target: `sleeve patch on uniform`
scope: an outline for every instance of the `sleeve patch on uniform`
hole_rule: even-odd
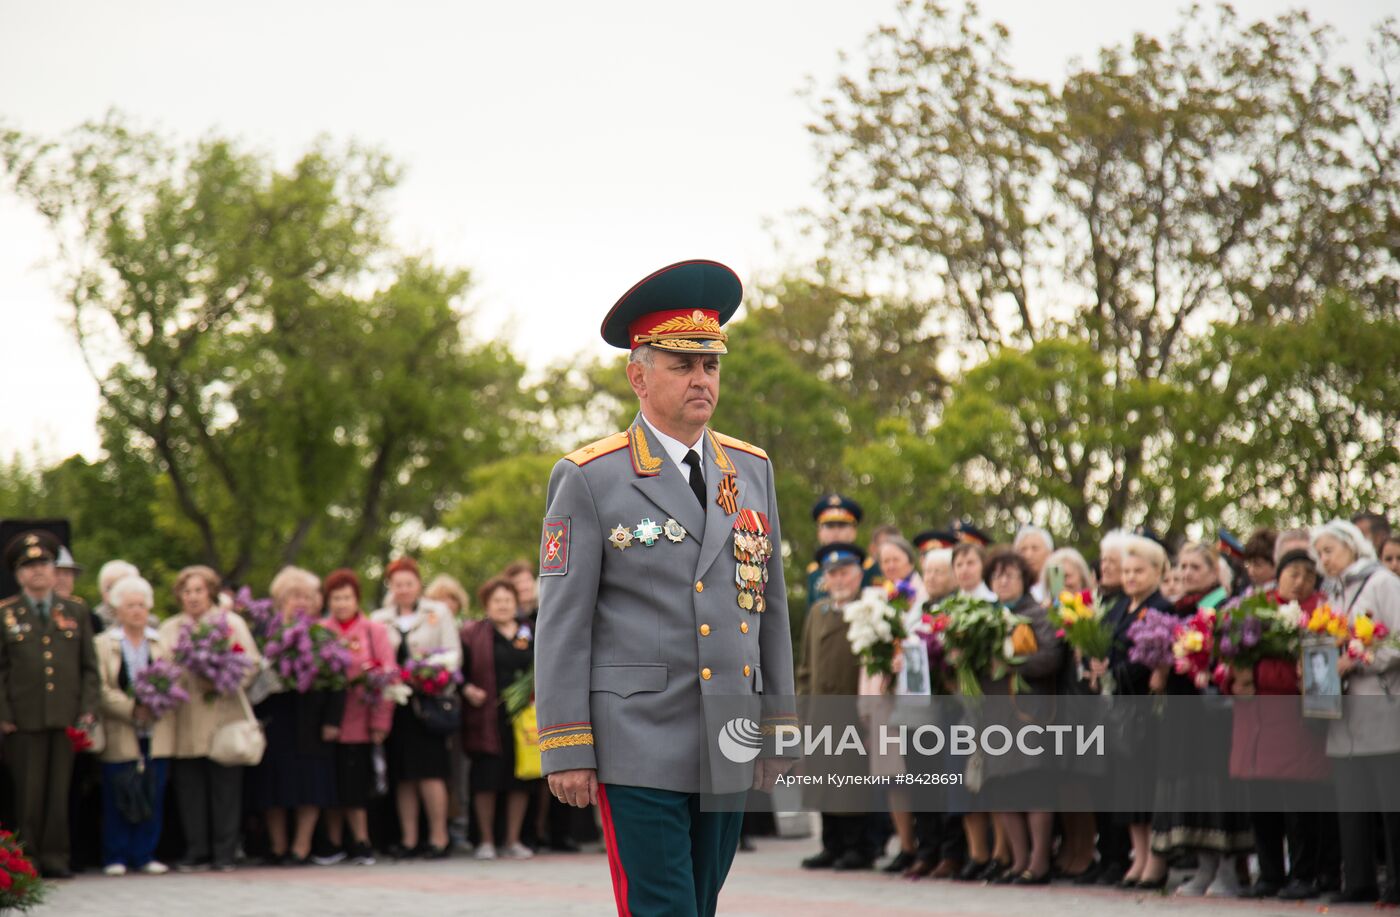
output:
[[[540,575],[567,575],[568,567],[570,516],[550,516],[545,519],[542,538]]]

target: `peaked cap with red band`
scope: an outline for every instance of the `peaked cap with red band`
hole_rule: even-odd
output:
[[[612,346],[630,350],[646,344],[671,352],[687,354],[725,354],[727,335],[720,329],[736,312],[742,298],[742,284],[733,270],[717,262],[706,260],[690,260],[663,267],[636,284],[616,302],[603,321],[601,331],[603,339]]]

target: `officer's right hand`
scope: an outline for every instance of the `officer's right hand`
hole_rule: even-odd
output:
[[[548,784],[551,792],[554,796],[567,804],[582,808],[597,803],[598,793],[597,773],[594,768],[560,771],[548,775]]]
[[[14,723],[8,722],[0,722],[0,732],[7,734],[12,734],[17,732],[17,727]]]

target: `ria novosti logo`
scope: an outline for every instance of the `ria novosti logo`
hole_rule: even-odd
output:
[[[759,724],[750,718],[740,716],[729,720],[719,732],[718,741],[720,751],[730,761],[737,764],[749,763],[757,757],[761,749],[762,735]]]

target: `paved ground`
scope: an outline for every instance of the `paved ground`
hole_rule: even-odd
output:
[[[605,858],[597,851],[571,855],[543,855],[533,861],[478,863],[465,856],[441,862],[292,869],[245,869],[229,874],[111,878],[87,876],[59,884],[48,905],[32,913],[68,917],[153,917],[178,914],[199,917],[286,917],[290,915],[414,915],[550,915],[556,917],[615,914]],[[1063,886],[1024,890],[927,881],[915,883],[874,874],[846,875],[800,870],[797,860],[815,850],[815,841],[760,839],[757,852],[740,854],[720,901],[720,914],[747,917],[969,917],[983,915],[1051,917],[1120,917],[1129,914],[1157,917],[1232,915],[1251,917],[1374,913],[1372,908],[1327,908],[1315,902],[1294,904],[1166,898]]]

